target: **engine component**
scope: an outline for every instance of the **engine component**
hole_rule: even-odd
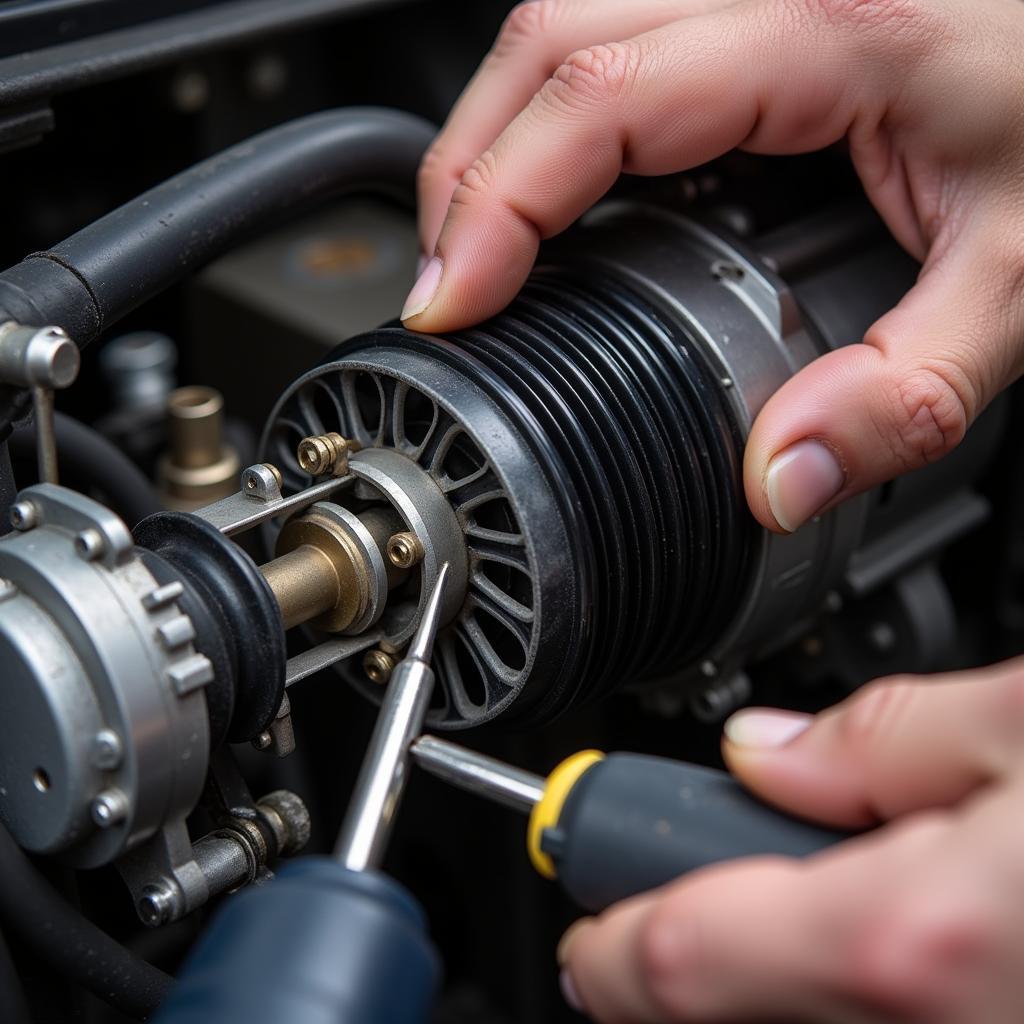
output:
[[[22,846],[34,852],[63,852],[78,866],[89,867],[108,862],[190,812],[203,788],[210,739],[204,689],[215,677],[212,662],[195,647],[196,624],[180,603],[182,585],[161,580],[148,569],[124,524],[106,508],[75,492],[44,484],[23,491],[12,512],[17,534],[0,543],[3,613],[0,617],[0,650],[7,677],[0,696],[0,713],[10,729],[2,751],[3,819]]]
[[[234,492],[241,467],[237,453],[223,441],[223,400],[219,393],[209,388],[194,386],[177,389],[168,396],[166,408],[169,431],[170,448],[160,461],[158,469],[162,494],[168,507],[185,511],[201,507]]]
[[[304,488],[310,478],[293,454],[301,438],[335,432],[359,442],[349,470],[365,481],[337,500],[349,508],[379,497],[364,485],[371,482],[411,521],[428,506],[428,521],[448,522],[446,560],[467,565],[468,593],[455,622],[438,640],[439,695],[430,720],[438,727],[464,728],[501,716],[538,721],[627,683],[672,677],[691,689],[730,688],[747,661],[795,634],[840,583],[862,540],[892,529],[927,494],[958,502],[964,467],[933,467],[880,495],[864,495],[784,538],[760,529],[746,511],[739,474],[744,437],[763,402],[802,365],[829,347],[855,339],[911,285],[917,269],[862,211],[808,227],[802,247],[791,234],[742,245],[667,211],[609,203],[551,250],[509,309],[486,323],[439,340],[392,326],[351,340],[286,390],[268,421],[261,456],[281,465],[286,489]],[[929,543],[937,547],[978,520],[957,515]],[[882,572],[888,579],[924,553],[920,541]],[[966,443],[980,466],[992,440],[981,428]],[[370,695],[377,687],[349,664],[341,669]]]

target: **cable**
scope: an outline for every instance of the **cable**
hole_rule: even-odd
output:
[[[92,428],[64,414],[56,413],[55,426],[60,463],[61,479],[79,483],[83,492],[93,487],[101,491],[115,511],[132,527],[144,518],[162,510],[162,505],[152,484],[139,468],[108,439]],[[15,457],[35,459],[35,425],[31,424],[15,431],[11,437],[11,452]]]
[[[140,1020],[147,1019],[167,996],[173,983],[171,976],[140,959],[68,905],[31,863],[4,826],[0,826],[0,921],[11,932],[17,933],[40,959],[121,1011]]]

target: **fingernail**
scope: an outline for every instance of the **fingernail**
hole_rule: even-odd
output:
[[[729,741],[738,746],[753,748],[778,748],[784,746],[805,731],[813,721],[813,716],[809,714],[761,709],[746,709],[733,714],[726,722],[724,728],[725,734]]]
[[[429,258],[425,253],[420,253],[418,257],[416,271],[417,280],[421,275],[429,262]]]
[[[571,947],[582,930],[591,924],[593,919],[589,917],[583,917],[574,922],[564,933],[556,949],[556,960],[560,966],[564,966],[568,959]]]
[[[429,260],[417,279],[407,298],[401,314],[401,320],[406,320],[420,314],[429,306],[437,291],[441,280],[443,265],[439,257],[434,257]]]
[[[844,471],[832,450],[821,442],[814,440],[803,440],[792,445],[772,458],[768,467],[765,480],[767,498],[772,513],[779,525],[788,532],[794,532],[817,512],[841,490],[845,479]]]
[[[560,974],[559,979],[559,985],[565,1002],[575,1011],[579,1013],[584,1012],[584,1007],[571,976],[568,970],[563,969]]]

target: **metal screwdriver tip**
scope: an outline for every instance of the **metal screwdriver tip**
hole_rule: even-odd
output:
[[[418,629],[406,653],[406,658],[429,663],[432,656],[432,649],[439,625],[446,581],[450,564],[446,562],[441,565],[436,582],[425,607]]]

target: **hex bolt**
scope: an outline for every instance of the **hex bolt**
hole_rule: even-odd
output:
[[[414,532],[404,531],[395,534],[387,540],[386,550],[389,561],[399,569],[408,569],[421,562],[425,555],[424,545]]]
[[[344,475],[348,468],[349,442],[336,432],[322,435],[307,437],[300,442],[297,449],[297,460],[301,469],[311,476],[316,477],[329,474]]]
[[[384,685],[388,682],[396,665],[396,661],[394,657],[380,649],[375,649],[367,652],[363,660],[363,669],[368,678],[375,684]]]
[[[97,559],[103,554],[105,547],[104,538],[97,529],[89,528],[82,531],[75,537],[74,546],[76,553],[82,558],[88,561],[93,561]]]
[[[131,807],[127,796],[121,789],[111,788],[102,791],[94,799],[91,806],[91,818],[97,826],[104,829],[111,827],[125,820]]]
[[[13,527],[20,531],[29,531],[38,524],[38,511],[35,505],[29,501],[19,501],[12,506],[10,512],[10,520]]]
[[[136,909],[139,919],[148,927],[155,928],[167,923],[173,918],[175,899],[174,893],[166,883],[155,885],[147,885],[143,890],[136,904]]]
[[[93,740],[92,751],[92,762],[96,768],[107,771],[115,769],[120,765],[123,755],[123,747],[120,738],[117,733],[110,729],[103,729],[97,732]]]

